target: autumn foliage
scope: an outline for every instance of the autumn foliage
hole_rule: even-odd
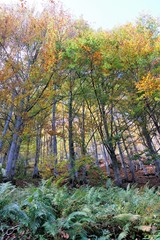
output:
[[[0,10],[0,52],[1,56],[0,65],[0,129],[1,133],[0,142],[1,162],[6,172],[4,177],[10,180],[21,173],[35,177],[54,175],[55,180],[65,176],[64,182],[68,181],[71,185],[88,183],[87,173],[93,167],[99,168],[99,159],[103,160],[107,171],[106,175],[113,177],[116,184],[121,185],[123,180],[136,182],[136,176],[134,165],[138,164],[145,172],[145,164],[152,163],[158,177],[160,173],[159,152],[159,103],[160,81],[159,55],[160,51],[159,22],[150,16],[141,16],[136,22],[121,26],[110,31],[95,31],[82,19],[74,19],[68,12],[64,10],[62,4],[56,1],[50,1],[40,14],[28,8],[26,1],[21,1],[20,5],[16,7],[2,6]],[[128,177],[128,167],[131,173]]]

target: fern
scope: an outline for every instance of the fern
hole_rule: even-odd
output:
[[[4,219],[8,219],[14,221],[18,221],[22,223],[23,222],[28,220],[28,218],[26,214],[21,210],[19,205],[17,203],[13,203],[9,205],[7,205],[0,210],[0,215],[2,220]]]
[[[74,224],[76,222],[81,223],[79,224],[86,222],[92,222],[92,219],[86,214],[88,213],[78,211],[76,212],[71,213],[68,217],[67,217],[65,222],[63,226],[67,228],[68,228]]]
[[[43,190],[43,186],[42,189],[40,188],[36,190],[36,188],[33,192],[31,196],[30,196],[25,200],[24,201],[21,206],[24,208],[26,213],[30,220],[27,224],[26,226],[30,228],[34,234],[38,231],[39,231],[42,225],[46,222],[51,222],[55,220],[56,219],[55,212],[56,212],[52,204],[52,199],[53,195],[51,194],[47,194],[45,196],[44,192],[46,193],[46,189],[45,191],[42,191]]]
[[[11,203],[13,200],[13,194],[16,190],[15,186],[14,186],[9,182],[1,184],[0,185],[0,209],[7,204]]]
[[[47,233],[52,236],[54,237],[57,236],[60,231],[59,225],[60,226],[59,222],[57,221],[53,222],[55,221],[51,222],[48,221],[44,223],[43,226],[46,232]]]
[[[9,183],[7,183],[0,185],[0,220],[1,218],[0,234],[3,236],[13,228],[15,232],[13,237],[17,237],[19,239],[33,239],[37,240],[42,239],[61,239],[65,238],[74,239],[95,239],[104,240],[115,239],[119,240],[124,239],[134,238],[140,230],[145,237],[145,232],[141,231],[140,226],[157,226],[153,233],[151,228],[149,235],[150,239],[158,238],[160,216],[159,205],[160,204],[159,193],[154,190],[156,189],[148,189],[147,185],[144,189],[138,189],[128,186],[127,190],[122,189],[108,185],[107,189],[100,187],[83,187],[76,189],[68,190],[66,187],[56,188],[52,183],[51,179],[47,181],[42,181],[39,187],[30,186],[22,190],[14,187]]]
[[[133,231],[131,223],[128,223],[123,226],[123,230],[119,235],[117,239],[118,240],[126,239],[126,238],[132,230],[132,235],[133,233]]]

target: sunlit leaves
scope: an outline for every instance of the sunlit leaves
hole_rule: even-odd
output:
[[[137,84],[136,82],[136,87],[138,90],[138,91],[142,93],[144,97],[151,97],[153,94],[158,93],[160,94],[160,77],[156,77],[152,76],[150,72],[146,75],[148,76],[143,77]]]

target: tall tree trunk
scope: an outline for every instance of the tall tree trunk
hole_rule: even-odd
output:
[[[73,102],[72,87],[72,83],[70,80],[70,84],[69,99],[68,105],[69,111],[68,119],[69,125],[68,129],[69,133],[69,160],[70,162],[69,167],[71,178],[72,184],[73,184],[76,178],[75,171],[75,153],[74,149],[73,132]]]
[[[136,180],[134,168],[133,162],[132,162],[129,151],[123,136],[122,135],[122,139],[124,147],[125,150],[128,158],[129,165],[132,177],[132,181],[135,182]]]
[[[80,128],[81,134],[81,154],[82,156],[86,154],[85,139],[85,105],[83,100],[82,107],[82,117],[81,130]]]
[[[36,149],[35,160],[33,173],[32,177],[35,178],[39,178],[39,171],[38,166],[40,154],[41,142],[41,126],[38,126],[37,130],[36,139]]]
[[[45,133],[43,137],[42,148],[42,159],[44,160],[46,156],[46,135]],[[43,161],[42,160],[42,162],[43,162]]]
[[[13,168],[13,176],[15,176],[15,172],[16,162],[18,161],[20,149],[22,141],[22,137],[21,139],[20,137],[17,143],[17,147],[16,150],[14,154],[14,160],[12,170]]]
[[[7,117],[4,127],[4,129],[3,129],[0,141],[0,153],[2,151],[3,143],[3,139],[7,132],[9,125],[10,122],[12,117],[13,110],[13,106],[11,106],[10,110]]]
[[[127,145],[126,144],[126,140],[124,138],[123,133],[121,137],[123,144],[124,148],[127,155],[128,159],[129,166],[132,177],[132,181],[135,182],[136,180],[135,174],[134,167],[132,160],[130,156],[129,150]],[[118,125],[120,128],[120,121],[118,115],[117,118]],[[123,115],[123,120],[124,120],[126,125],[127,125],[127,121],[126,123],[125,118]]]
[[[132,136],[132,134],[129,127],[128,126],[127,132],[128,130],[129,137],[131,140],[134,150],[137,155],[139,155],[139,153],[136,145],[134,140]],[[142,161],[140,155],[137,161],[139,162],[139,165],[142,170],[143,169],[144,174],[147,175],[147,170],[144,165]],[[123,117],[123,121],[124,119],[126,126],[127,124],[127,122],[124,116]]]
[[[51,140],[52,144],[52,151],[51,151],[54,157],[54,176],[56,177],[58,175],[57,170],[57,165],[58,161],[57,156],[57,143],[56,128],[56,105],[57,101],[55,100],[53,101],[52,114],[52,130],[53,130],[55,134],[51,136],[52,142]]]
[[[66,144],[65,130],[65,122],[64,109],[64,103],[63,106],[63,144],[65,155],[65,157],[68,161],[68,156]]]
[[[144,174],[147,175],[147,170],[143,163],[141,159],[141,157],[139,157],[137,161],[139,161],[140,170],[141,169],[143,169]],[[139,154],[139,153],[136,145],[134,140],[133,139],[131,134],[130,129],[128,129],[130,138],[131,138],[134,150],[135,151],[138,156]]]
[[[27,143],[26,154],[24,164],[24,175],[26,176],[27,175],[27,171],[29,158],[29,154],[30,142],[30,137],[29,135],[27,139]]]
[[[13,111],[13,106],[11,106],[11,107],[6,120],[3,131],[2,130],[2,134],[0,140],[0,154],[2,151],[4,140],[4,138],[6,134],[9,127],[9,124],[11,120]],[[6,155],[8,153],[5,153],[3,157],[2,155],[0,158],[0,163],[3,163]]]
[[[116,184],[120,186],[122,184],[122,180],[120,174],[118,162],[115,152],[115,149],[112,142],[113,134],[113,132],[110,135],[109,133],[106,117],[104,105],[102,103],[101,110],[101,114],[104,126],[105,134],[107,140],[106,142],[104,138],[103,141],[103,143],[106,149],[109,154],[113,164],[114,179],[115,179]],[[112,127],[113,128],[113,124]],[[113,129],[111,130],[113,131]],[[109,140],[110,138],[110,142]],[[112,113],[113,115],[113,112]],[[112,117],[111,118],[112,120]]]
[[[104,158],[106,169],[107,174],[109,177],[111,173],[110,172],[109,163],[107,157],[106,150],[103,144],[102,146],[102,150]]]
[[[105,107],[103,101],[100,101],[99,94],[98,96],[97,90],[95,86],[94,80],[91,71],[91,79],[92,85],[95,95],[98,106],[102,124],[97,123],[97,122],[96,118],[95,118],[88,101],[89,100],[85,98],[85,100],[87,104],[87,106],[97,126],[100,136],[108,154],[109,154],[113,164],[113,168],[114,174],[115,183],[120,186],[122,184],[122,180],[120,174],[117,157],[116,156],[115,151],[115,147],[114,147],[112,142],[113,132],[110,134],[109,135],[109,130],[106,117],[105,111]],[[112,123],[111,126],[112,127],[113,127]],[[103,128],[102,126],[103,124]],[[112,117],[111,118],[112,120]]]
[[[122,168],[124,172],[125,179],[128,181],[128,175],[126,165],[124,158],[123,152],[119,141],[117,143],[120,156]]]
[[[155,111],[151,109],[150,103],[149,103],[147,99],[146,100],[145,104],[146,103],[147,110],[148,108],[148,113],[154,124],[158,133],[160,134],[160,126],[159,123],[160,125],[159,118],[156,117],[154,113]]]
[[[121,163],[124,174],[126,180],[128,181],[128,175],[125,161],[122,149],[120,142],[120,138],[117,142],[117,144],[120,156]],[[117,128],[116,121],[114,119],[113,117],[113,119],[116,133],[117,137],[119,133]],[[117,116],[118,125],[120,125],[120,122],[118,117]]]
[[[6,168],[6,175],[7,179],[12,180],[14,176],[14,171],[16,162],[15,155],[18,155],[16,154],[20,152],[17,152],[17,150],[19,146],[18,145],[19,140],[21,131],[22,131],[24,126],[23,125],[23,121],[21,116],[18,116],[16,117],[15,130],[13,134],[11,143],[8,155],[8,158]]]
[[[158,156],[156,156],[156,151],[155,151],[153,143],[147,128],[146,124],[144,124],[144,121],[141,126],[143,136],[144,136],[146,143],[147,146],[150,154],[151,156],[151,158],[152,156],[154,160],[153,161],[155,165],[155,174],[158,176],[160,176],[160,160]]]
[[[81,156],[84,157],[85,157],[86,153],[86,149],[85,138],[85,104],[83,100],[82,107],[82,117],[81,130],[80,128],[81,134]],[[86,183],[87,181],[86,179],[87,175],[87,171],[85,163],[85,161],[81,170],[82,172],[82,183]]]
[[[95,157],[94,155],[95,159],[95,163],[98,168],[101,166],[99,166],[98,153],[98,149],[96,140],[95,135],[94,133],[93,138],[93,143],[94,149],[94,153]]]

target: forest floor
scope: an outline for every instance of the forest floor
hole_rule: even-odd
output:
[[[140,170],[135,171],[135,176],[136,180],[134,183],[132,180],[132,175],[130,171],[128,169],[128,177],[129,181],[122,184],[122,188],[123,187],[125,188],[128,184],[129,182],[131,185],[133,184],[140,188],[147,184],[150,187],[156,187],[160,186],[160,177],[157,177],[154,173],[154,169],[152,165],[145,165],[145,167],[147,171],[147,175],[145,175],[143,170],[139,169]],[[105,165],[103,162],[100,166],[102,171],[106,174],[106,170]],[[124,177],[123,168],[120,172],[122,179],[126,178]],[[113,178],[113,173],[111,170],[111,178]]]
[[[160,186],[160,177],[157,177],[154,173],[154,171],[153,166],[147,165],[146,164],[147,173],[149,174],[145,175],[142,169],[141,171],[140,168],[137,172],[136,170],[135,173],[136,180],[134,183],[132,180],[132,176],[130,171],[128,169],[128,182],[126,181],[123,181],[122,186],[125,189],[130,182],[130,185],[134,185],[139,188],[145,186],[146,184],[150,187],[154,187],[156,188]],[[100,163],[100,171],[98,172],[95,170],[93,168],[91,172],[90,170],[87,178],[89,185],[95,186],[98,185],[105,185],[107,177],[105,164],[103,163],[104,162]],[[36,186],[38,186],[40,181],[41,181],[41,178],[36,179],[30,178],[24,179],[26,178],[22,179],[16,179],[15,182],[16,186],[20,187],[24,187],[28,185],[28,184],[32,184]],[[124,176],[123,170],[120,171],[121,177],[124,180],[125,177]],[[113,172],[111,168],[111,177],[109,178],[113,179]],[[101,173],[104,176],[102,177],[101,178]],[[67,181],[64,181],[64,185],[66,182]]]

